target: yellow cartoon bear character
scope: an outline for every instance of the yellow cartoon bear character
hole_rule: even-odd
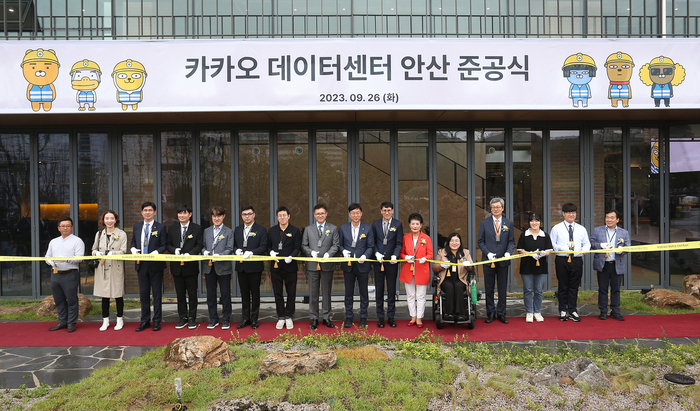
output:
[[[32,110],[36,112],[43,108],[44,111],[49,111],[56,96],[56,91],[53,82],[57,79],[60,65],[56,56],[54,50],[44,50],[40,48],[35,50],[27,50],[23,59],[21,66],[25,78],[29,84],[27,90],[27,98],[31,103]]]
[[[94,111],[97,98],[96,90],[100,84],[101,80],[101,71],[99,66],[96,62],[85,59],[74,64],[71,69],[70,75],[72,88],[77,91],[76,100],[79,105],[78,111],[85,111],[87,106],[88,111]]]
[[[681,84],[685,78],[685,70],[680,64],[674,63],[672,59],[663,56],[659,56],[643,66],[639,73],[641,81],[648,86],[652,86],[651,97],[654,99],[655,107],[659,107],[662,99],[666,107],[670,107],[670,99],[674,96],[673,91],[673,87]]]
[[[611,101],[612,107],[618,107],[618,102],[622,102],[623,107],[629,107],[629,101],[632,97],[632,91],[630,87],[630,80],[632,76],[634,64],[631,55],[621,52],[610,54],[606,60],[605,66],[607,70],[607,74],[610,82],[608,97]]]
[[[122,104],[122,108],[125,112],[130,104],[133,110],[137,110],[139,104],[143,99],[143,92],[141,91],[145,84],[147,74],[144,67],[141,63],[129,59],[121,62],[116,65],[112,74],[113,79],[117,90],[117,101]]]

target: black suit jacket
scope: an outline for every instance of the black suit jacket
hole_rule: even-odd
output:
[[[254,255],[267,255],[268,240],[267,239],[267,230],[261,225],[255,222],[254,222],[247,241],[247,246],[243,247],[244,241],[243,235],[244,233],[244,224],[237,226],[234,231],[234,252],[239,249],[243,251],[252,251]],[[240,262],[236,263],[236,271],[239,272],[256,273],[264,271],[264,261],[257,261],[255,262]]]
[[[288,225],[283,236],[278,224],[268,229],[268,249],[279,253],[279,257],[278,268],[274,268],[274,261],[271,265],[270,271],[275,272],[285,271],[290,273],[298,271],[298,266],[296,261],[286,264],[283,257],[295,257],[299,255],[301,249],[302,237],[300,230],[292,225]],[[282,239],[282,250],[279,249],[279,244]]]
[[[496,243],[496,236],[493,218],[490,216],[481,221],[477,243],[482,252],[482,261],[488,261],[488,253],[492,253],[496,254],[496,258],[502,258],[506,252],[512,255],[515,249],[514,230],[513,222],[505,217],[501,217],[501,228],[500,241]],[[506,267],[511,264],[511,260],[507,260],[496,263],[502,267]]]
[[[162,224],[152,220],[152,223],[150,241],[149,239],[147,254],[157,250],[160,255],[166,252],[167,234],[166,227]],[[135,224],[133,228],[131,247],[141,250],[142,241],[141,234],[145,223],[141,221]],[[147,265],[153,268],[164,270],[166,267],[166,263],[162,261],[147,262],[145,261],[140,264],[137,262],[135,266],[136,271],[138,271],[141,264]]]
[[[341,226],[339,232],[339,242],[341,254],[345,250],[350,251],[350,257],[359,258],[364,255],[368,259],[373,259],[374,255],[374,234],[371,226],[365,223],[360,222],[358,236],[354,249],[352,246],[352,223],[347,223]],[[367,262],[361,264],[358,262],[352,262],[352,266],[348,266],[347,263],[341,263],[341,267],[344,272],[350,272],[353,266],[357,266],[359,272],[364,273],[369,272],[371,264]]]
[[[184,244],[180,247],[181,235],[181,226],[180,222],[175,223],[170,226],[168,230],[168,234],[167,249],[171,254],[175,254],[176,249],[181,248],[180,254],[200,255],[203,245],[203,231],[201,226],[190,221],[185,237]],[[173,276],[194,276],[199,274],[199,261],[193,261],[187,262],[183,265],[178,261],[171,261],[170,266],[170,271]]]
[[[392,217],[387,234],[387,245],[383,244],[384,237],[383,228],[383,217],[373,222],[372,227],[374,235],[374,251],[384,255],[384,260],[391,260],[391,256],[394,255],[398,258],[401,251],[403,238],[403,227],[402,222]],[[380,263],[373,263],[378,266]]]

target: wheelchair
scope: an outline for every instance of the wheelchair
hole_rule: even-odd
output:
[[[476,304],[480,297],[480,293],[477,292],[476,283],[476,273],[474,269],[467,277],[468,284],[466,291],[462,294],[466,302],[467,311],[465,320],[461,321],[456,318],[452,321],[445,321],[443,318],[443,303],[446,297],[444,291],[441,290],[440,295],[437,295],[437,286],[439,282],[439,277],[435,276],[432,282],[433,290],[433,316],[437,329],[443,329],[446,322],[455,325],[466,325],[468,330],[474,329],[476,318]]]

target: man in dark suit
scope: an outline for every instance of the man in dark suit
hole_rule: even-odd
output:
[[[334,324],[331,320],[331,297],[333,277],[333,273],[336,263],[317,261],[307,261],[307,267],[309,286],[309,313],[311,321],[310,329],[317,329],[319,314],[319,292],[322,288],[323,297],[322,312],[323,324],[330,328],[335,328]],[[316,222],[308,226],[304,229],[302,241],[302,248],[307,257],[327,259],[337,254],[339,244],[338,230],[336,226],[326,221],[328,212],[325,204],[318,204],[314,206],[313,213]]]
[[[379,328],[384,328],[384,285],[386,279],[387,293],[387,312],[388,322],[391,327],[397,327],[394,320],[395,310],[396,282],[398,270],[397,259],[402,247],[403,229],[401,221],[393,219],[394,205],[388,201],[381,204],[381,218],[373,222],[372,226],[375,242],[375,258],[380,263],[373,263],[375,282],[376,310]]]
[[[374,234],[371,226],[361,222],[362,214],[362,209],[359,203],[351,203],[348,208],[351,222],[341,226],[339,232],[339,246],[344,258],[359,258],[359,261],[354,261],[349,265],[345,263],[340,263],[344,273],[345,291],[345,321],[343,327],[348,328],[353,326],[353,302],[355,282],[358,286],[360,297],[360,327],[367,327],[368,307],[369,303],[368,294],[368,284],[370,265],[364,261],[373,255],[374,245]]]
[[[268,245],[270,257],[281,257],[271,264],[271,279],[278,320],[275,329],[282,329],[284,325],[289,330],[293,329],[293,317],[295,310],[295,305],[298,265],[291,257],[295,257],[299,255],[301,249],[302,237],[299,229],[289,224],[290,215],[288,208],[283,206],[275,210],[279,224],[272,227],[268,231]],[[287,300],[285,306],[283,287],[287,289]]]
[[[593,264],[597,274],[599,288],[598,295],[598,304],[600,312],[599,319],[606,320],[608,315],[608,287],[610,290],[610,317],[620,321],[625,321],[620,312],[620,289],[622,278],[625,272],[626,264],[624,253],[608,252],[610,253],[595,253]],[[605,214],[605,225],[594,228],[590,241],[592,249],[611,249],[631,245],[629,232],[617,225],[620,220],[618,210],[612,209]]]
[[[513,222],[502,215],[504,208],[504,200],[495,196],[490,202],[491,215],[483,220],[480,224],[477,243],[482,252],[482,261],[491,260],[504,257],[510,257],[515,248]],[[490,264],[483,264],[486,299],[486,308],[487,314],[486,323],[491,323],[497,317],[499,321],[505,324],[509,322],[506,316],[506,297],[508,278],[508,268],[510,264],[510,259],[496,263],[493,269]],[[499,295],[497,308],[494,304],[494,290],[496,281]]]
[[[207,292],[207,303],[210,322],[206,329],[214,329],[220,323],[217,311],[217,282],[221,293],[222,313],[222,319],[221,328],[225,330],[230,328],[230,317],[232,312],[231,297],[231,282],[234,264],[230,261],[209,261],[204,264],[203,272],[205,276]],[[207,256],[232,255],[234,243],[232,229],[223,224],[226,214],[225,208],[218,206],[213,206],[211,212],[212,221],[214,225],[206,228],[203,235],[204,241],[203,255]]]
[[[249,262],[240,262],[236,264],[242,301],[242,313],[243,321],[236,327],[240,329],[250,325],[255,329],[259,327],[258,319],[260,304],[260,292],[261,278],[264,265],[264,261],[251,261]],[[241,209],[242,224],[234,229],[234,244],[235,254],[247,259],[252,255],[266,255],[268,243],[267,236],[267,230],[261,225],[255,222],[255,212],[252,205],[244,205]]]
[[[153,331],[161,330],[162,310],[163,274],[166,267],[165,261],[136,261],[136,268],[139,285],[139,289],[141,308],[141,323],[135,330],[139,332],[151,327],[150,320],[151,320],[150,299],[151,291],[153,296]],[[166,227],[154,220],[157,206],[152,202],[144,202],[141,207],[141,211],[144,221],[136,223],[133,228],[133,234],[131,242],[131,254],[148,254],[155,255],[164,253],[166,249],[167,237]]]
[[[187,262],[171,261],[170,266],[170,271],[172,275],[176,292],[179,321],[174,328],[180,329],[186,326],[190,329],[196,329],[196,315],[198,300],[197,296],[199,265],[199,261],[191,261]],[[168,230],[168,236],[167,249],[171,254],[188,256],[189,255],[199,255],[203,247],[203,233],[200,225],[191,222],[192,210],[189,205],[181,205],[177,210],[178,222],[171,225]],[[187,295],[189,299],[189,310],[187,302]]]

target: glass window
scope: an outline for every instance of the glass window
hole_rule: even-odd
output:
[[[347,212],[348,198],[347,132],[343,130],[319,130],[316,138],[317,156],[317,171],[316,175],[317,193],[316,203],[323,203],[329,207],[327,219],[334,224],[341,224],[347,221],[348,216]],[[308,212],[298,215],[305,221],[307,220]]]
[[[424,227],[429,233],[430,215],[429,189],[428,134],[427,130],[398,130],[398,169],[399,191],[399,219],[407,224],[409,215],[413,213],[420,213],[424,220]]]
[[[467,218],[469,205],[467,196],[468,190],[467,181],[468,177],[467,162],[467,132],[458,130],[437,131],[437,202],[438,206],[437,239],[436,248],[443,248],[448,235],[453,232],[459,233],[465,246],[468,244],[469,236],[468,222]]]
[[[363,214],[374,216],[380,215],[380,206],[383,201],[391,201],[391,163],[390,130],[360,130],[359,134],[360,188],[360,197],[363,208]],[[342,221],[347,222],[347,213]]]
[[[308,132],[304,130],[298,131],[282,131],[277,134],[278,144],[278,196],[280,205],[285,205],[293,216],[309,216],[309,177]],[[329,207],[334,208],[334,204]]]
[[[177,207],[183,204],[192,205],[192,137],[189,131],[161,132],[161,177],[162,223],[168,227],[178,221],[177,214]]]
[[[594,201],[594,226],[604,226],[606,211],[614,209],[620,213],[621,219],[625,215],[623,211],[623,197],[622,128],[609,128],[593,130],[594,165],[593,170],[594,195],[597,199],[604,198],[604,202]],[[621,220],[620,225],[625,228],[629,226]]]
[[[59,133],[55,134],[38,134],[38,141],[39,149],[38,156],[39,178],[38,182],[40,210],[40,255],[42,256],[46,254],[50,240],[58,236],[58,220],[64,217],[70,217],[70,172],[69,159],[70,147],[68,134]],[[50,281],[51,269],[45,264],[41,264],[41,295],[51,295]],[[73,234],[77,234],[74,226]]]
[[[238,153],[239,157],[238,166],[239,200],[239,206],[250,204],[255,208],[257,222],[268,227],[270,212],[270,182],[269,131],[241,131],[238,135]],[[231,216],[240,214],[240,210],[231,210]]]
[[[0,184],[3,188],[0,192],[0,255],[11,256],[32,256],[31,248],[32,236],[30,197],[30,136],[26,134],[0,134]],[[22,262],[0,262],[0,296],[32,296],[32,263],[28,261]],[[40,235],[49,237],[46,224],[40,224]]]

